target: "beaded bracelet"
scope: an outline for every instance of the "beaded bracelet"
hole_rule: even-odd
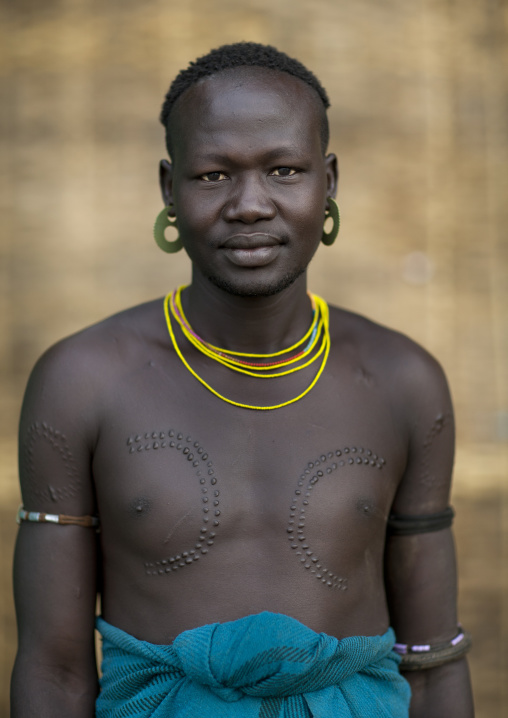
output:
[[[100,524],[99,518],[94,516],[73,516],[61,514],[52,514],[40,512],[28,512],[21,506],[18,510],[16,518],[17,523],[21,525],[21,521],[39,522],[42,523],[47,522],[62,525],[76,525],[87,528],[97,528]]]
[[[463,657],[470,649],[472,645],[472,638],[470,633],[464,630],[459,625],[457,635],[449,641],[442,643],[433,645],[427,644],[416,644],[412,645],[397,643],[394,644],[394,651],[401,656],[400,670],[404,671],[419,670],[434,668],[459,659]]]

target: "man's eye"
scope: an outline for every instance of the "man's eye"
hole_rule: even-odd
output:
[[[272,171],[270,174],[275,176],[286,177],[292,176],[296,174],[296,170],[294,168],[286,167],[279,167]]]
[[[207,182],[212,182],[221,181],[227,179],[227,176],[222,172],[217,171],[213,172],[209,172],[202,175],[201,175],[200,179],[201,179]]]

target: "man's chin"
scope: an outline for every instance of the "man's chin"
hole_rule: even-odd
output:
[[[233,282],[215,275],[209,275],[208,278],[215,286],[232,295],[243,297],[263,297],[276,295],[290,286],[304,273],[305,269],[301,269],[296,272],[284,276],[274,281],[250,280],[239,282]]]

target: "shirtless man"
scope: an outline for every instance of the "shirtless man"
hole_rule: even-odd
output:
[[[23,503],[15,564],[15,589],[19,628],[19,649],[13,676],[13,717],[20,718],[115,716],[317,716],[408,716],[409,690],[392,649],[395,631],[411,687],[410,718],[471,718],[473,711],[465,653],[468,640],[457,626],[455,561],[448,506],[454,443],[453,413],[445,377],[436,361],[406,337],[339,308],[328,306],[307,292],[306,269],[322,239],[325,216],[334,214],[337,179],[337,157],[328,153],[327,96],[318,81],[303,66],[271,48],[242,43],[217,50],[180,75],[169,92],[162,113],[171,161],[160,162],[162,196],[180,239],[192,262],[192,283],[180,293],[127,310],[55,345],[39,361],[29,382],[21,418],[20,459]],[[103,684],[99,700],[94,647],[96,592],[100,592],[105,655]],[[92,518],[68,519],[64,517],[100,517],[100,534],[94,531]]]

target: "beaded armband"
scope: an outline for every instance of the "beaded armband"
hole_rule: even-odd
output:
[[[388,535],[400,536],[438,531],[451,526],[455,515],[452,507],[448,507],[444,511],[432,514],[411,516],[412,515],[399,515],[391,514],[388,519],[387,526]]]
[[[400,671],[411,671],[428,669],[440,666],[459,659],[465,656],[470,649],[472,644],[471,634],[463,629],[459,626],[457,635],[449,641],[444,643],[432,645],[428,644],[417,645],[412,645],[397,643],[394,644],[394,651],[401,656]]]
[[[16,520],[19,525],[23,521],[37,522],[44,523],[44,522],[62,525],[76,525],[87,528],[98,528],[100,524],[99,518],[94,516],[73,516],[61,514],[52,514],[40,512],[29,512],[20,507],[17,513]]]

